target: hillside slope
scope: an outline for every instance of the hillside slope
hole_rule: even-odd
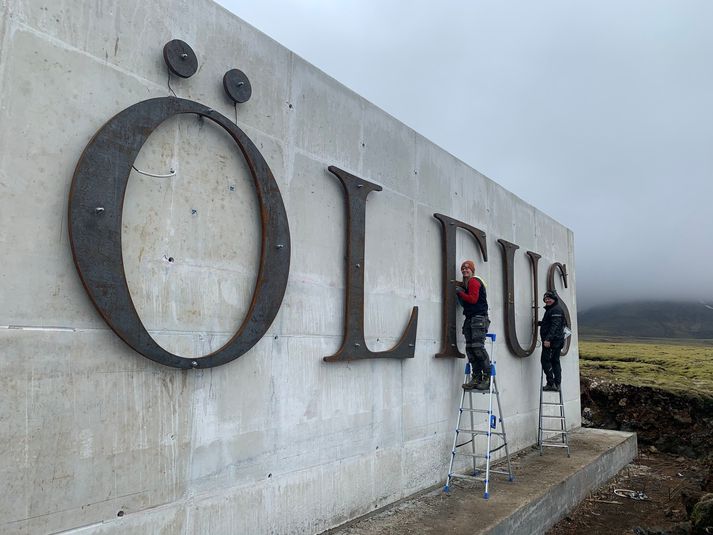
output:
[[[697,339],[713,339],[713,306],[704,303],[690,302],[639,302],[601,306],[580,313],[578,317],[579,334],[583,336],[612,336],[632,338],[674,338]]]

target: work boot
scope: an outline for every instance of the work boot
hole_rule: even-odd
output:
[[[478,390],[489,390],[490,388],[491,379],[489,375],[487,375],[483,377],[483,379],[474,387]]]
[[[547,382],[545,386],[543,387],[543,391],[552,391],[550,392],[558,391],[557,387],[554,384]]]
[[[463,389],[466,390],[470,390],[475,389],[477,385],[479,382],[475,375],[472,375],[470,380],[462,385]]]

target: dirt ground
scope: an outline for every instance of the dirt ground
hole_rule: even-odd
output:
[[[707,397],[684,395],[652,387],[641,387],[595,377],[588,377],[583,375],[580,380],[583,426],[636,432],[640,446],[654,445],[659,451],[692,458],[704,457],[713,452],[713,399]]]
[[[549,532],[555,535],[581,533],[633,533],[640,535],[691,533],[691,528],[685,524],[696,500],[705,492],[713,492],[713,400],[710,393],[696,388],[675,390],[646,385],[634,385],[621,381],[622,373],[612,369],[583,366],[580,380],[583,426],[637,432],[640,449],[639,457],[618,475],[616,479],[593,494],[565,519]],[[614,490],[621,488],[644,492],[646,499],[640,500],[614,495]],[[636,360],[628,362],[629,355],[614,344],[610,357],[629,364],[642,364]],[[666,348],[645,346],[641,351],[655,355]],[[695,385],[695,378],[687,377],[680,381],[680,385]],[[702,532],[713,534],[713,527],[709,527]],[[701,534],[701,525],[694,530]]]
[[[628,534],[647,535],[657,533],[675,533],[685,527],[680,524],[687,520],[685,501],[701,494],[701,486],[708,473],[699,460],[658,452],[653,446],[640,449],[638,457],[609,482],[594,492],[566,517],[548,531],[548,535],[601,534]]]

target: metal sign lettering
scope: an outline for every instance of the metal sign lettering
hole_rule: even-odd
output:
[[[114,332],[132,348],[150,359],[165,365],[180,368],[214,367],[232,361],[245,353],[261,339],[277,315],[285,294],[289,272],[291,247],[288,221],[282,197],[271,170],[259,150],[237,125],[216,111],[194,101],[173,97],[165,97],[143,101],[123,110],[104,125],[86,147],[75,169],[69,200],[69,235],[74,261],[83,284],[97,310]],[[246,318],[232,338],[215,352],[193,359],[172,354],[157,344],[146,330],[134,306],[124,272],[121,242],[122,211],[126,187],[134,161],[151,133],[166,120],[179,114],[194,114],[212,121],[231,136],[247,162],[259,201],[262,235],[257,281]],[[323,360],[330,362],[375,358],[414,358],[419,308],[413,306],[407,326],[396,345],[388,351],[371,351],[366,345],[364,330],[364,288],[366,201],[370,191],[382,191],[380,186],[331,165],[328,170],[338,178],[344,190],[346,210],[346,267],[344,336],[340,350]],[[488,262],[486,232],[437,212],[442,232],[442,345],[436,357],[463,357],[457,346],[456,321],[456,300],[450,279],[456,268],[456,230],[463,229],[475,239],[484,262]],[[503,254],[505,339],[510,350],[519,357],[527,357],[533,352],[537,341],[538,291],[537,268],[540,255],[530,251],[526,252],[531,264],[533,296],[531,341],[527,348],[521,347],[517,338],[514,306],[514,254],[519,246],[499,238]],[[187,43],[175,39],[164,46],[164,58],[170,71],[184,79],[197,72],[197,57]],[[242,71],[234,69],[225,74],[223,84],[228,95],[236,104],[249,100],[252,90],[249,80]],[[559,270],[565,289],[567,285],[566,266],[556,261],[548,270],[547,289],[554,290],[555,271]],[[571,314],[565,304],[561,303],[569,323]],[[566,354],[570,345],[569,338],[561,354]],[[266,277],[267,265],[276,267]]]
[[[458,349],[457,345],[456,322],[456,299],[453,285],[450,281],[456,269],[456,229],[460,228],[468,232],[475,240],[480,250],[484,262],[488,261],[486,234],[481,230],[437,212],[434,216],[440,222],[442,231],[442,307],[441,330],[443,338],[440,351],[435,356],[439,358],[452,357],[461,358],[465,357]]]
[[[113,331],[133,349],[150,359],[165,365],[179,368],[212,367],[227,363],[241,356],[259,341],[272,323],[281,305],[286,290],[290,260],[290,235],[286,211],[275,179],[260,151],[240,128],[218,112],[194,101],[171,97],[143,101],[123,110],[104,125],[85,148],[74,173],[69,202],[69,235],[75,264],[83,284],[96,308]],[[194,114],[213,121],[230,135],[244,156],[253,179],[259,202],[262,231],[260,260],[256,285],[246,318],[235,334],[225,345],[214,352],[196,359],[180,357],[165,350],[154,341],[141,321],[130,295],[124,271],[121,243],[122,213],[125,192],[133,162],[150,134],[167,119],[180,114]],[[271,270],[269,278],[264,274],[268,265],[280,268]]]
[[[547,282],[546,286],[548,291],[556,291],[555,284],[555,273],[559,270],[564,287],[568,288],[566,265],[556,262],[549,267],[547,277]],[[567,325],[571,327],[571,316],[568,308],[561,297],[559,299],[559,304],[564,313]],[[569,350],[571,343],[571,337],[567,337],[560,354],[562,356],[566,355]]]
[[[323,358],[328,362],[376,358],[414,358],[418,318],[418,307],[414,306],[407,327],[396,345],[391,350],[376,352],[369,350],[366,344],[364,332],[364,285],[366,198],[371,191],[381,191],[382,187],[353,175],[334,166],[329,166],[328,170],[338,178],[344,189],[347,215],[346,244],[347,256],[344,335],[341,347],[335,354]]]
[[[514,274],[514,253],[520,246],[499,238],[497,242],[501,245],[503,254],[503,271],[504,289],[506,297],[504,301],[505,331],[505,336],[508,347],[517,357],[528,357],[536,347],[538,335],[537,323],[538,313],[538,288],[537,267],[541,255],[528,250],[526,254],[530,260],[533,301],[531,316],[531,336],[529,346],[524,349],[519,343],[516,330],[514,297],[515,293]]]

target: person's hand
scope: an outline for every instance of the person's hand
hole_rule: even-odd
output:
[[[451,280],[450,282],[455,285],[456,288],[465,288],[465,284],[461,281],[455,280]]]
[[[543,347],[548,348],[550,348],[551,344],[550,341],[543,341]]]

